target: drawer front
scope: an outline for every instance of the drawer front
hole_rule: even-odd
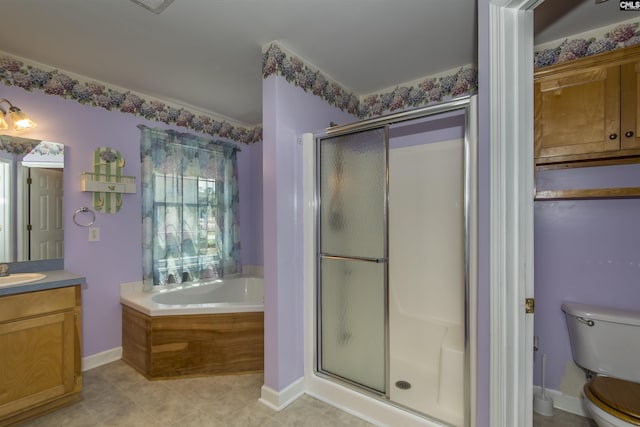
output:
[[[77,294],[79,289],[79,285],[67,287],[5,296],[0,297],[0,323],[57,311],[73,309],[79,301]]]

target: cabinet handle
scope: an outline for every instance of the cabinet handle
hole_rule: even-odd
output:
[[[635,132],[629,131],[628,130],[625,134],[626,137],[628,138],[633,137],[634,133]]]
[[[615,140],[617,138],[617,134],[615,133],[611,134],[609,136],[610,141],[611,140]]]

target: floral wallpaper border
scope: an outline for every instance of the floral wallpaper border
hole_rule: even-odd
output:
[[[62,156],[64,153],[64,145],[60,143],[28,139],[6,135],[0,135],[0,151],[6,152],[13,155],[22,155],[29,154],[45,156]]]
[[[589,33],[584,33],[575,37],[543,45],[544,46],[552,45],[552,47],[540,48],[534,53],[534,68],[538,68],[553,65],[589,56],[634,45],[640,43],[640,21],[615,24],[612,26],[604,27]]]
[[[477,93],[478,78],[476,69],[469,67],[462,67],[453,74],[436,77],[427,77],[413,85],[409,84],[399,86],[389,92],[360,96],[345,90],[337,83],[330,80],[319,71],[307,66],[303,60],[288,52],[276,43],[272,43],[264,50],[262,63],[263,79],[273,75],[280,75],[293,84],[322,98],[329,103],[362,119],[378,116],[399,110],[420,107],[444,102],[459,97]],[[640,21],[628,21],[597,29],[572,38],[543,45],[535,51],[534,67],[538,68],[630,46],[640,44]]]
[[[168,124],[173,124],[211,135],[215,135],[239,143],[251,144],[262,140],[262,127],[246,128],[222,121],[210,116],[194,113],[184,108],[177,108],[156,100],[151,100],[130,91],[122,92],[109,87],[104,84],[92,81],[81,81],[70,76],[61,71],[53,69],[48,71],[25,63],[19,59],[5,55],[0,55],[0,81],[6,85],[20,87],[28,91],[40,90],[47,94],[60,96],[66,99],[73,99],[79,103],[127,113]]]
[[[178,108],[130,91],[122,91],[94,81],[77,79],[57,69],[46,70],[24,62],[17,58],[4,54],[0,58],[0,81],[6,85],[20,87],[28,91],[40,90],[47,94],[74,100],[82,104],[127,113],[168,124],[173,124],[214,136],[218,136],[239,143],[249,144],[262,141],[262,125],[251,128],[241,127],[213,117],[192,112],[184,108]],[[427,78],[410,86],[399,86],[389,92],[360,96],[346,90],[336,82],[330,80],[319,71],[312,69],[296,56],[287,53],[273,42],[263,54],[263,79],[275,73],[283,76],[287,81],[322,98],[328,103],[352,114],[360,119],[364,119],[400,110],[440,103],[454,98],[477,93],[477,70],[463,67],[453,74]]]
[[[94,81],[79,81],[59,70],[44,70],[7,55],[0,55],[0,81],[9,86],[17,86],[29,91],[40,90],[48,94],[75,100],[80,103],[136,115],[147,119],[180,126],[214,136],[218,136],[239,143],[254,143],[262,140],[262,126],[247,128],[218,120],[211,116],[194,113],[184,108],[177,108],[156,100],[151,100],[130,91],[123,92]],[[346,90],[317,70],[312,69],[299,58],[287,52],[276,43],[272,43],[263,53],[262,66],[263,79],[273,75],[279,75],[304,90],[320,97],[330,104],[359,118],[364,119],[400,110],[425,106],[476,93],[478,89],[477,69],[463,66],[453,74],[427,78],[415,83],[396,87],[392,91],[360,96]],[[534,68],[543,67],[634,45],[640,44],[640,21],[617,24],[594,31],[583,37],[568,38],[557,42],[552,47],[546,43],[534,53]]]
[[[477,69],[461,67],[455,74],[426,78],[415,85],[405,86],[398,86],[392,91],[358,97],[356,94],[346,91],[337,83],[329,79],[320,72],[309,67],[301,59],[286,51],[276,43],[272,43],[263,53],[262,72],[265,79],[273,74],[282,76],[289,82],[301,88],[306,92],[310,92],[320,97],[330,104],[356,116],[360,119],[364,119],[399,110],[419,107],[443,102],[455,98],[477,93]]]
[[[0,57],[0,80],[6,85],[14,85],[29,91],[38,90],[82,103],[136,115],[149,119],[179,126],[241,143],[254,143],[262,140],[262,127],[258,126],[251,129],[238,126],[203,115],[198,115],[183,108],[176,108],[156,100],[147,100],[142,96],[129,91],[121,92],[100,83],[77,80],[58,70],[47,71],[24,63],[20,60],[5,55]],[[397,86],[394,90],[360,97],[354,93],[347,91],[317,70],[313,70],[299,58],[286,52],[277,43],[273,43],[264,51],[262,66],[263,78],[276,74],[306,91],[321,97],[330,104],[359,118],[364,119],[403,109],[414,108],[442,102],[458,97],[477,93],[477,69],[461,67],[455,74],[427,78],[413,85]],[[602,29],[600,36],[568,38],[551,47],[538,50],[535,54],[534,63],[535,69],[629,46],[640,43],[640,21],[624,23]]]

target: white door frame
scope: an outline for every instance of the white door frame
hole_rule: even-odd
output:
[[[29,255],[28,246],[29,238],[28,225],[30,224],[29,195],[27,180],[29,176],[29,168],[21,164],[21,162],[17,162],[17,215],[16,219],[17,235],[17,246],[16,261],[25,261],[29,260]]]
[[[0,174],[2,179],[0,179],[0,189],[2,196],[0,203],[0,262],[14,261],[13,256],[14,227],[12,227],[12,211],[11,206],[16,201],[12,199],[12,188],[13,184],[12,175],[12,165],[10,161],[4,159],[0,159]]]
[[[490,360],[490,425],[495,427],[532,426],[533,375],[533,315],[525,315],[525,299],[533,296],[533,166],[533,10],[543,0],[490,0],[489,6],[490,156],[491,167],[490,180]]]

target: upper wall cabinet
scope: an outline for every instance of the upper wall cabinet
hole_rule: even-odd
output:
[[[610,163],[640,161],[640,45],[539,69],[534,73],[534,133],[536,166],[562,164],[566,166],[605,161]]]

